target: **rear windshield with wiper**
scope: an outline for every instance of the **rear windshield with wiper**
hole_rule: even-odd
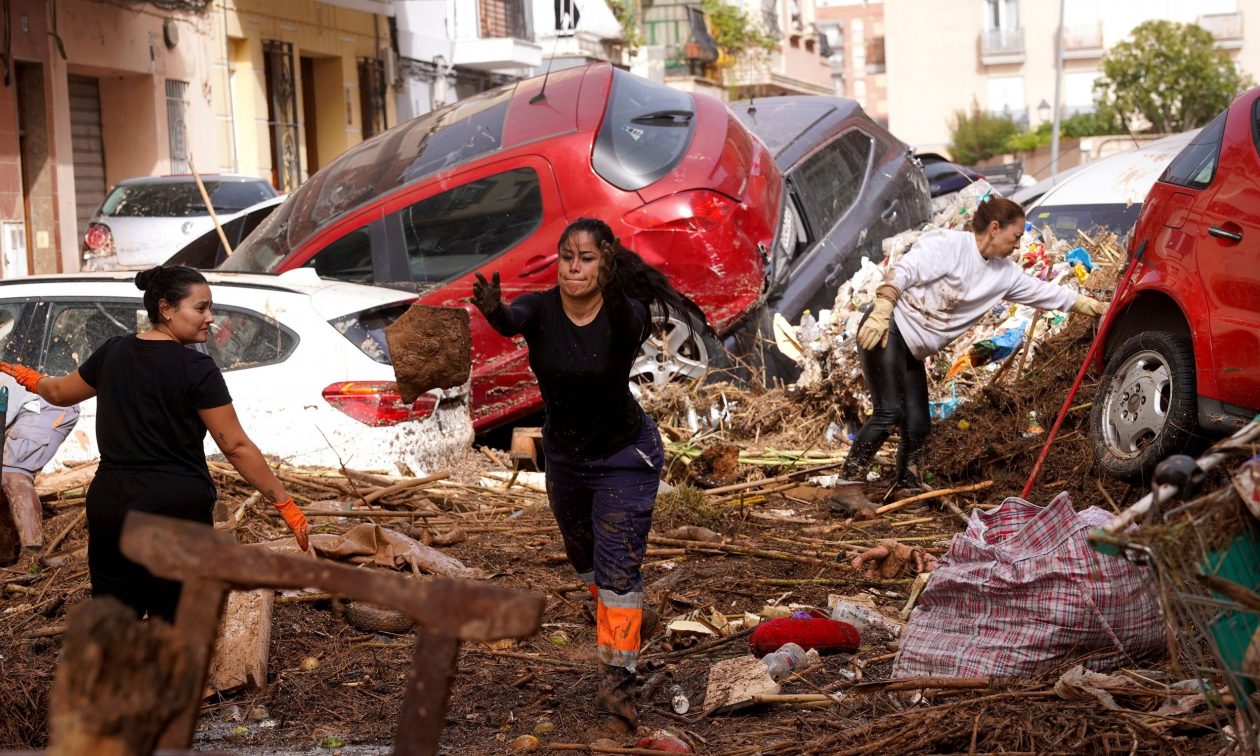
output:
[[[592,164],[595,171],[608,182],[625,191],[634,191],[647,186],[663,177],[682,159],[691,140],[694,128],[695,103],[689,94],[649,81],[620,70],[614,70],[611,92],[602,125],[595,143]]]

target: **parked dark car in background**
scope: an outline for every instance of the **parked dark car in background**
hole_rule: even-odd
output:
[[[853,99],[817,96],[787,96],[733,102],[730,107],[742,122],[767,144],[785,178],[788,198],[776,251],[787,256],[776,262],[760,333],[769,337],[769,313],[779,312],[794,323],[806,309],[832,308],[838,288],[860,268],[862,258],[883,259],[882,240],[908,229],[917,227],[930,220],[930,201],[924,173],[908,147],[872,120]]]
[[[222,269],[279,272],[306,266],[323,278],[410,288],[424,304],[467,308],[475,273],[500,273],[505,299],[555,286],[558,236],[567,224],[582,215],[604,219],[627,246],[661,269],[696,308],[692,322],[663,317],[633,366],[632,379],[659,384],[677,378],[698,379],[727,360],[720,340],[748,321],[783,275],[775,266],[791,255],[775,248],[782,235],[784,180],[770,153],[717,98],[673,90],[602,63],[556,71],[473,96],[399,125],[348,150],[309,178],[242,243]],[[541,400],[522,342],[501,337],[473,313],[472,413],[479,432],[538,412]]]
[[[969,168],[954,163],[939,157],[930,155],[919,155],[928,184],[930,197],[934,198],[940,196],[956,192],[977,180],[985,178],[985,176]]]

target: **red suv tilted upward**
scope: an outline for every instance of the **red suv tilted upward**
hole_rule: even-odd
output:
[[[1217,434],[1235,429],[1260,411],[1260,86],[1244,94],[1208,125],[1171,163],[1148,194],[1130,243],[1132,253],[1146,244],[1132,284],[1113,304],[1118,313],[1102,349],[1106,366],[1091,413],[1091,437],[1098,460],[1109,473],[1134,482],[1144,482],[1155,465],[1166,456],[1187,449],[1202,433]]]

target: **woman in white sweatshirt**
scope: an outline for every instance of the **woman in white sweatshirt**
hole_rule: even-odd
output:
[[[1025,227],[1025,215],[1019,204],[1004,198],[991,198],[978,205],[969,231],[936,230],[927,233],[887,272],[874,304],[859,326],[858,345],[863,374],[873,398],[874,412],[856,435],[844,468],[845,478],[854,479],[864,474],[870,462],[895,427],[901,429],[894,488],[921,489],[917,470],[918,455],[931,429],[925,361],[969,329],[1000,301],[1007,300],[1047,310],[1069,310],[1097,318],[1105,312],[1106,304],[1060,286],[1032,278],[1008,257],[1017,249]]]

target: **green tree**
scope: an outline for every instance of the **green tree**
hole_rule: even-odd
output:
[[[623,31],[622,48],[628,53],[633,55],[643,43],[643,37],[639,23],[641,12],[639,0],[609,0],[609,6]]]
[[[702,0],[701,7],[707,19],[710,31],[716,43],[722,51],[733,57],[759,49],[765,51],[772,50],[778,40],[763,32],[747,15],[740,7],[718,0]]]
[[[971,112],[960,110],[955,112],[950,120],[951,141],[948,147],[956,163],[967,165],[972,165],[1006,151],[1007,142],[1019,132],[1018,126],[1009,115],[995,115],[982,111],[977,103],[973,102]]]
[[[1094,87],[1101,117],[1117,117],[1129,131],[1136,116],[1144,119],[1156,133],[1174,133],[1204,125],[1228,106],[1232,99],[1250,85],[1250,80],[1238,70],[1225,51],[1216,48],[1211,33],[1196,25],[1154,20],[1136,26],[1128,39],[1116,45],[1101,60],[1101,77]]]

